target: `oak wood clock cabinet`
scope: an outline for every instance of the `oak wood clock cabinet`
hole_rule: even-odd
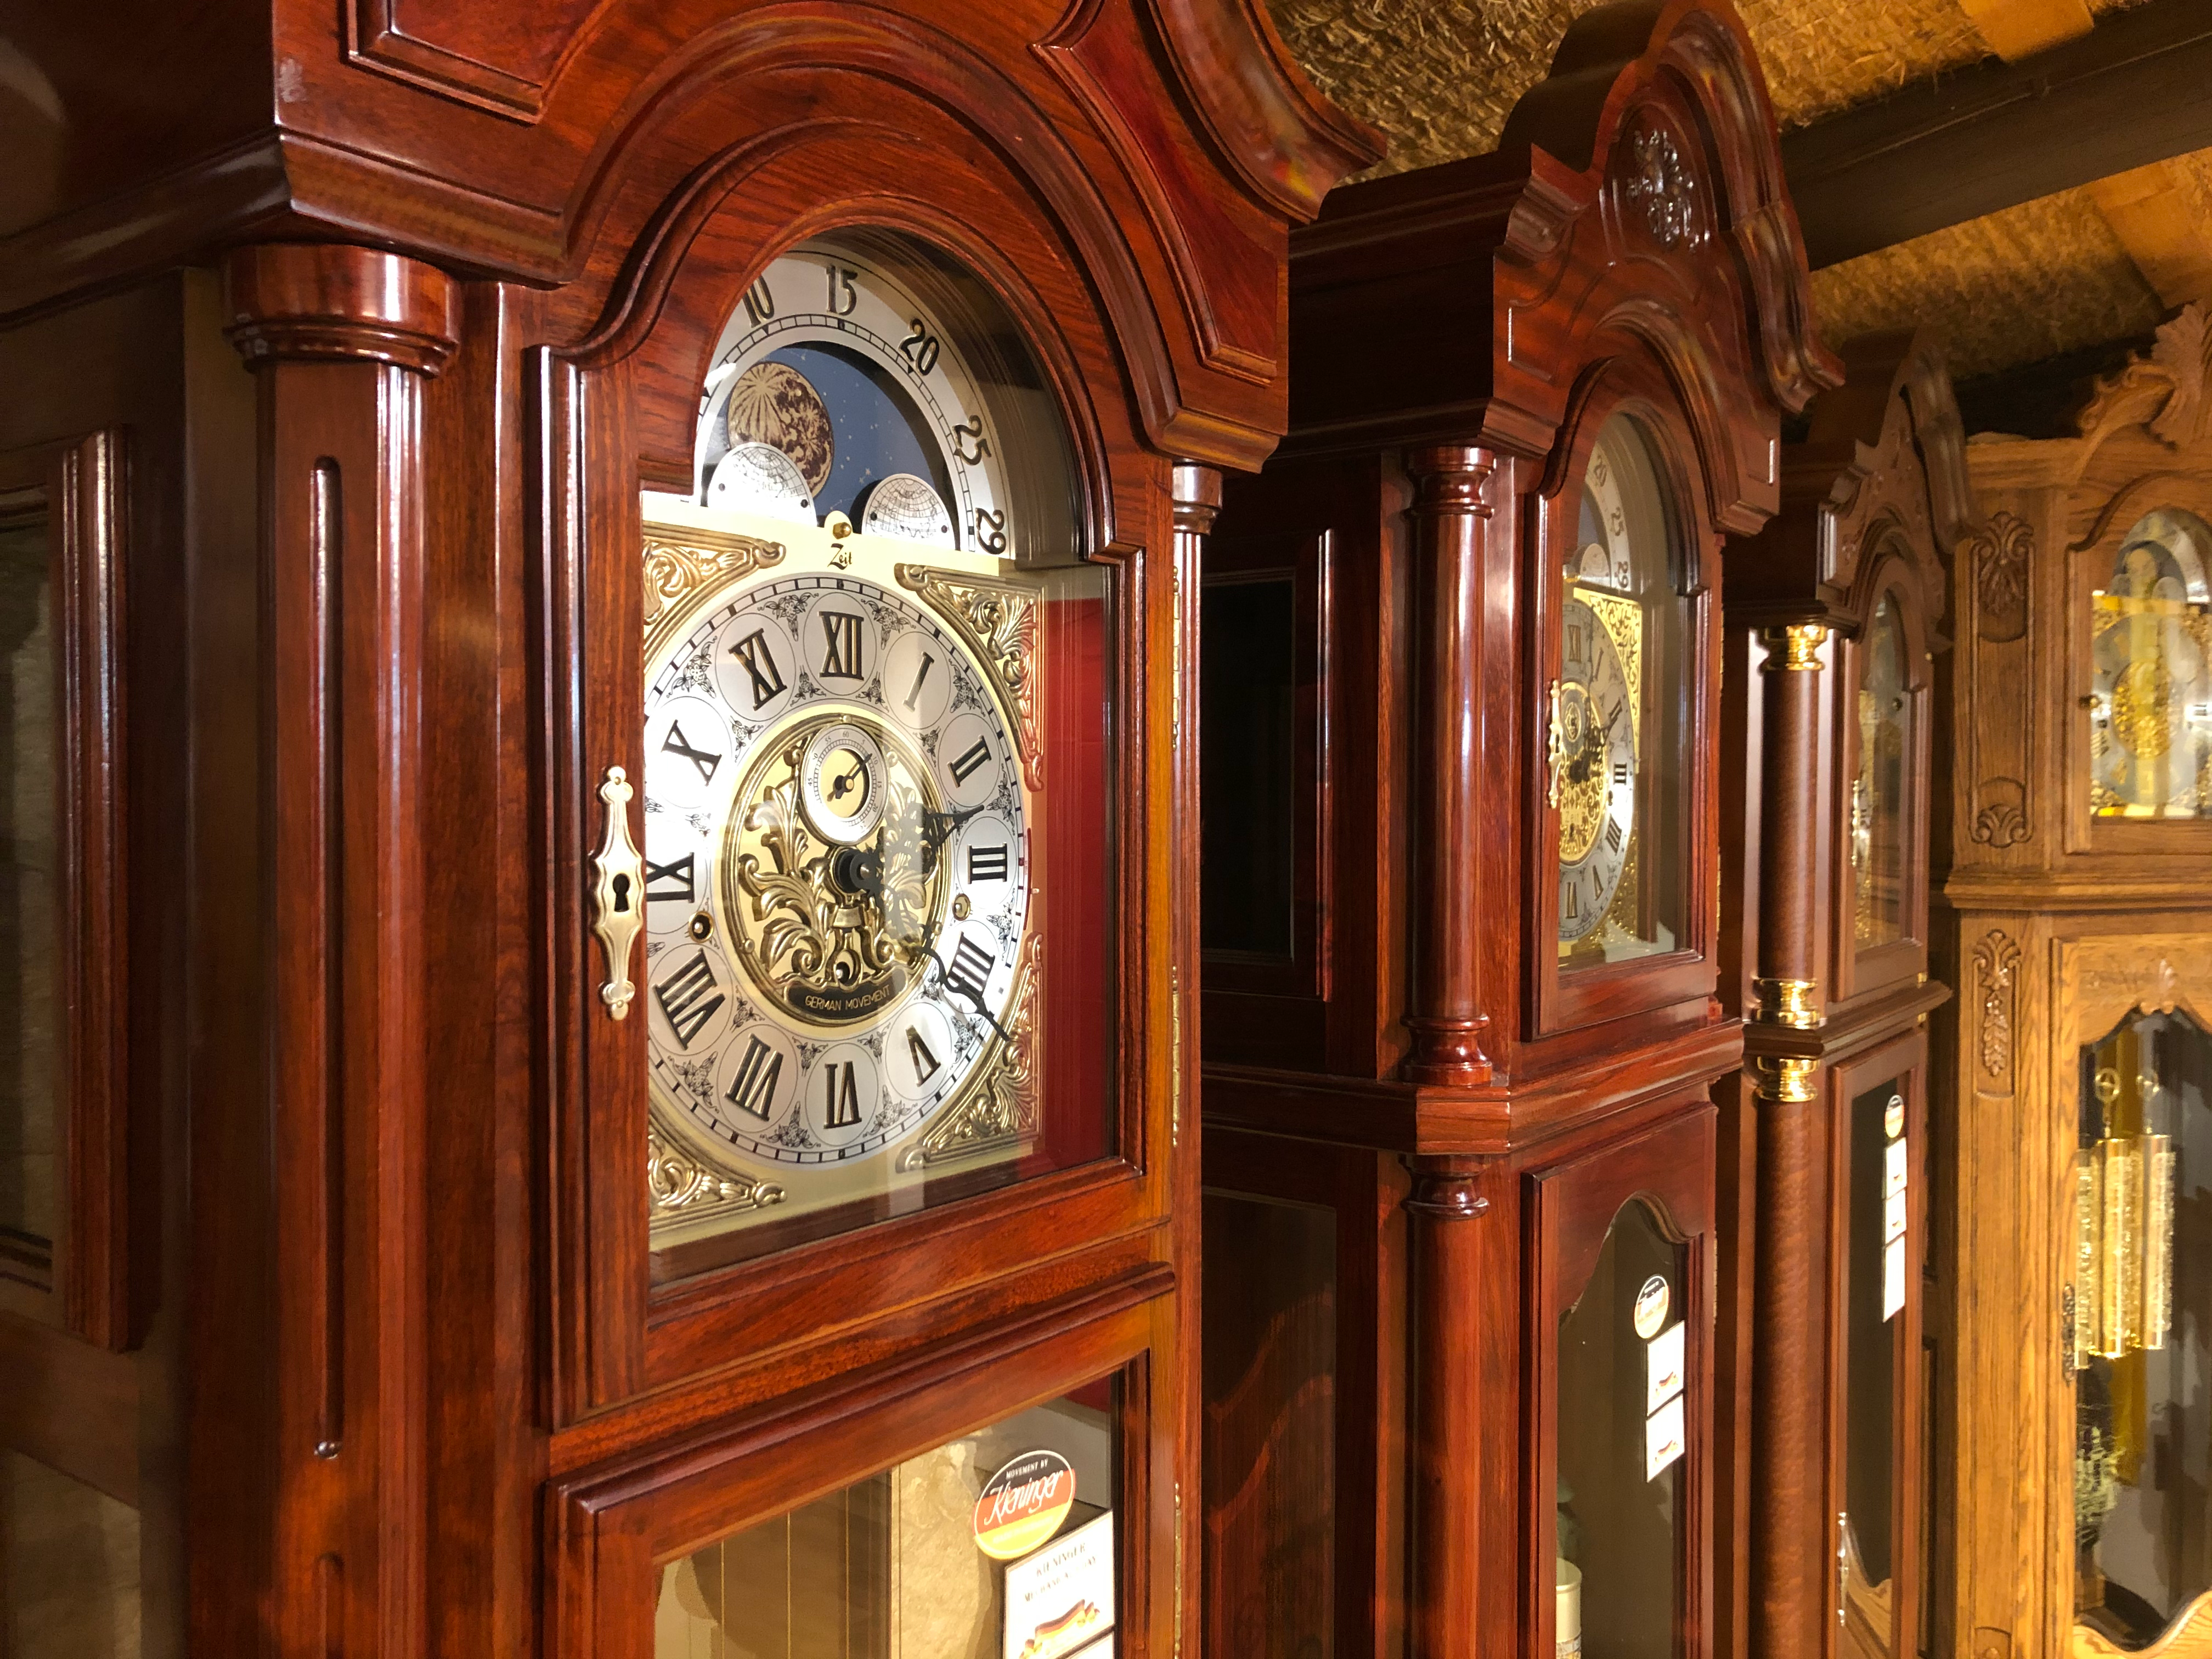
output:
[[[1291,243],[1291,433],[1259,478],[1232,482],[1206,560],[1203,623],[1206,1522],[1209,1651],[1397,1655],[1706,1654],[1711,1644],[1716,1079],[1740,1064],[1739,1029],[1717,1000],[1722,539],[1755,531],[1777,506],[1780,422],[1836,374],[1809,331],[1805,276],[1762,81],[1739,21],[1725,6],[1679,0],[1598,11],[1574,26],[1492,155],[1343,189]]]
[[[511,6],[276,3],[179,39],[141,5],[98,54],[80,17],[40,16],[11,42],[55,112],[0,208],[0,644],[10,657],[18,858],[6,961],[68,963],[67,1006],[31,1008],[0,1146],[0,1420],[10,1598],[76,1616],[71,1654],[711,1656],[1179,1653],[1198,1616],[1194,775],[1177,738],[1194,705],[1198,552],[1226,470],[1256,466],[1284,427],[1285,231],[1379,148],[1298,76],[1255,0],[880,5],[621,0]],[[70,1528],[95,1540],[46,1583],[27,1547]]]
[[[1901,1658],[1945,1650],[1933,1630],[1924,1554],[1932,1359],[1923,1345],[1929,1015],[1948,994],[1928,973],[1934,664],[1943,641],[1948,557],[1974,522],[1960,423],[1938,342],[1908,333],[1856,341],[1845,351],[1846,384],[1814,400],[1801,438],[1783,448],[1782,508],[1759,534],[1729,545],[1724,611],[1722,1000],[1745,1018],[1746,1065],[1719,1085],[1723,1218],[1720,1422],[1729,1475],[1718,1494],[1724,1533],[1741,1541],[1722,1559],[1725,1651]]]
[[[2212,1576],[2205,1547],[2212,1456],[2197,1377],[2207,1339],[2207,1050],[2212,1036],[2212,430],[2205,424],[2205,320],[2192,307],[2160,329],[2154,346],[2093,390],[2066,438],[1976,438],[1968,457],[1988,523],[1960,551],[1954,577],[1960,621],[1949,710],[1955,761],[1944,885],[1960,1001],[1946,1082],[1955,1103],[1956,1262],[1977,1281],[1956,1313],[1956,1474],[1944,1520],[1956,1537],[1954,1600],[1961,1651],[2013,1656],[2212,1652]]]

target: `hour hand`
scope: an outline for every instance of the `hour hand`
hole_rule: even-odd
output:
[[[924,839],[933,854],[945,844],[963,823],[981,812],[988,802],[961,811],[942,812],[925,808],[921,813]]]

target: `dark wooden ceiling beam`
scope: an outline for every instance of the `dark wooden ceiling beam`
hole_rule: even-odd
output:
[[[2204,0],[2150,0],[2104,21],[2089,33],[2012,64],[1991,58],[1799,130],[1782,140],[1784,162],[1813,267],[1829,265],[2104,177],[2212,146],[2212,6]]]

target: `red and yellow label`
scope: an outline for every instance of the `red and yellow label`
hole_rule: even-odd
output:
[[[986,1483],[974,1511],[974,1534],[978,1548],[994,1559],[1012,1560],[1025,1555],[1052,1538],[1066,1518],[1075,1496],[1075,1475],[1066,1459],[1053,1450],[1041,1449],[1023,1453],[1003,1466]]]

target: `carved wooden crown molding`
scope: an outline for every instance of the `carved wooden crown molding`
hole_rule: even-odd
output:
[[[2212,436],[2212,407],[2206,399],[2208,374],[2212,374],[2212,336],[2203,306],[2192,302],[2160,327],[2149,354],[2136,356],[2118,374],[2100,380],[2076,426],[2093,447],[2116,432],[2131,426],[2144,426],[2164,444],[2179,448]]]
[[[1620,174],[1656,244],[1671,252],[1694,246],[1704,233],[1731,246],[1748,289],[1753,337],[1747,343],[1777,404],[1793,411],[1843,379],[1842,364],[1817,337],[1801,232],[1784,184],[1771,106],[1758,58],[1740,18],[1726,0],[1644,0],[1586,11],[1570,26],[1545,78],[1516,105],[1501,135],[1498,150],[1533,144],[1577,171]],[[1674,125],[1654,115],[1678,100],[1694,106],[1694,117],[1663,145],[1646,136]]]
[[[252,367],[279,361],[366,361],[386,362],[428,374],[438,374],[459,343],[459,298],[457,285],[442,270],[401,255],[352,245],[293,243],[254,245],[233,252],[225,264],[227,336]]]

